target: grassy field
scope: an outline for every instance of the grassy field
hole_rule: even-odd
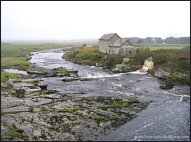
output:
[[[180,49],[185,48],[183,46],[181,47],[139,47],[135,47],[135,49],[143,49],[147,48],[148,49],[149,48],[150,50],[150,51],[164,49]]]
[[[29,64],[31,63],[26,60],[30,58],[30,56],[27,57],[12,57],[2,58],[1,61],[1,68],[3,69],[13,66],[18,66],[18,68],[25,70],[27,70],[29,65],[31,65]]]
[[[17,66],[18,69],[27,70],[28,70],[28,66],[30,65],[30,62],[27,60],[31,57],[26,55],[28,55],[32,52],[39,51],[56,48],[67,47],[74,47],[81,46],[83,42],[79,43],[81,42],[74,43],[66,42],[68,43],[58,44],[52,43],[34,44],[15,44],[5,43],[1,43],[1,83],[5,82],[7,80],[10,78],[12,79],[21,77],[21,75],[13,73],[8,73],[3,71],[2,69],[4,69],[8,68],[12,66]]]
[[[1,71],[1,83],[2,83],[8,80],[9,79],[13,79],[22,77],[20,76],[22,75],[15,73],[9,73],[2,70]]]
[[[41,44],[37,45],[33,44],[13,44],[15,45],[11,44],[1,44],[1,57],[23,57],[31,53],[31,52],[44,50],[49,49],[63,47],[63,45],[56,44],[52,43],[44,43],[46,44]]]

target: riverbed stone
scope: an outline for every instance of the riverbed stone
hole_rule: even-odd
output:
[[[130,120],[132,118],[127,118],[127,116],[132,116],[136,114],[130,114],[126,115],[128,108],[107,108],[107,110],[102,109],[97,107],[97,103],[102,106],[106,105],[105,102],[110,103],[108,100],[114,101],[118,103],[128,101],[128,99],[117,97],[103,97],[97,96],[99,97],[77,98],[72,98],[61,101],[59,101],[59,96],[62,97],[62,95],[56,94],[43,95],[46,97],[51,98],[52,102],[48,103],[40,96],[29,96],[23,99],[23,105],[9,108],[4,108],[3,111],[8,112],[16,112],[18,113],[8,114],[5,118],[5,115],[2,116],[2,122],[10,121],[6,122],[11,126],[14,124],[17,128],[23,129],[28,136],[30,140],[58,140],[58,139],[66,141],[71,140],[93,140],[101,134],[101,132],[105,133],[109,133],[117,127]],[[40,99],[39,101],[43,101],[43,103],[36,105],[31,105],[29,102],[29,98],[31,102],[31,98],[36,98]],[[116,115],[120,120],[118,123],[118,119],[114,120],[109,120],[110,117]],[[49,110],[45,111],[42,111],[43,106]],[[101,121],[95,117],[101,118],[107,121]],[[75,108],[84,108],[79,110]],[[71,110],[69,111],[63,111],[61,110]],[[20,100],[19,98],[15,100]],[[40,102],[33,102],[38,103]],[[117,114],[120,113],[120,115]]]
[[[112,72],[115,73],[121,73],[122,71],[123,70],[119,68],[116,68],[112,69]]]
[[[130,58],[124,58],[122,64],[124,64],[130,61]]]

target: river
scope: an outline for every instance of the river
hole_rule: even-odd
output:
[[[47,90],[57,90],[62,93],[71,92],[85,92],[85,94],[80,94],[80,97],[97,96],[117,96],[126,97],[130,96],[135,97],[141,100],[154,100],[150,104],[147,109],[140,112],[136,118],[128,122],[109,134],[100,136],[97,140],[102,141],[170,141],[178,140],[185,141],[190,141],[190,87],[186,85],[178,86],[174,86],[172,89],[166,90],[159,88],[159,84],[161,80],[157,78],[150,75],[144,74],[135,73],[123,74],[116,74],[110,73],[106,70],[98,67],[83,65],[79,65],[72,62],[64,60],[61,56],[66,53],[59,49],[54,49],[31,53],[34,54],[30,62],[39,65],[45,65],[58,67],[65,67],[68,69],[72,69],[78,70],[79,77],[91,77],[95,80],[84,82],[80,81],[68,82],[64,82],[58,77],[41,78],[48,84]],[[183,96],[186,96],[186,101],[182,101]]]

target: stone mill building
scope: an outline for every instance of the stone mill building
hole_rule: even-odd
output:
[[[117,33],[111,33],[107,34],[104,34],[99,40],[99,51],[105,53],[113,54],[117,55],[117,54],[121,55],[136,54],[136,50],[133,45],[130,41],[126,39],[122,39]]]

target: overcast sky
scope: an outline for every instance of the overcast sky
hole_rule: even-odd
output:
[[[82,1],[48,1],[42,2],[34,1],[32,2],[28,1],[1,1],[1,39],[30,40],[55,40],[90,39],[99,39],[104,33],[116,33],[123,38],[126,37],[160,37],[165,38],[171,36],[177,37],[184,36],[190,36],[190,1],[170,1],[166,2],[154,1],[133,1]]]

